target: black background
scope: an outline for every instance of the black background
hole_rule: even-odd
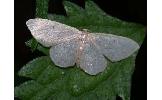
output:
[[[25,81],[29,79],[25,78],[24,78],[17,76],[17,71],[24,65],[29,61],[39,56],[43,55],[42,53],[37,51],[33,53],[32,53],[28,47],[26,47],[24,42],[28,40],[32,37],[29,31],[26,26],[25,22],[29,19],[35,17],[35,7],[36,1],[34,0],[15,0],[15,28],[14,36],[15,52],[15,62],[15,86],[19,85],[20,83]],[[147,23],[147,1],[145,0],[94,0],[96,4],[108,14],[110,15],[126,21],[139,23],[145,25],[146,27]],[[146,37],[140,49],[136,59],[136,67],[132,79],[131,100],[146,100],[147,98],[147,59],[147,49],[146,51],[147,45],[147,39]],[[49,13],[54,13],[59,14],[66,15],[66,13],[63,7],[61,0],[50,0],[49,3]],[[70,0],[72,1],[84,8],[84,4],[85,4],[84,0]],[[117,100],[121,100],[121,98],[117,96]]]

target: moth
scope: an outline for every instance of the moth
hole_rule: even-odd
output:
[[[99,73],[104,71],[105,69],[109,64],[106,59],[108,59],[113,62],[116,62],[126,58],[133,54],[133,53],[139,49],[139,45],[134,41],[133,40],[126,37],[119,36],[111,34],[101,33],[91,33],[86,30],[81,31],[73,27],[54,21],[53,21],[46,19],[37,18],[33,19],[29,19],[26,23],[26,24],[32,35],[39,43],[46,47],[50,47],[49,53],[51,59],[54,63],[56,65],[64,68],[73,66],[76,64],[77,67],[79,67],[87,73],[91,75],[95,75]]]

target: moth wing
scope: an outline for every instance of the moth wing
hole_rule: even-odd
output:
[[[79,33],[81,32],[75,28],[69,26],[58,22],[49,20],[47,19],[36,18],[34,19],[29,19],[26,23],[26,24],[28,27],[28,28],[31,32],[31,33],[36,40],[43,45],[47,47],[52,46],[67,40],[75,37]]]
[[[104,71],[104,70],[107,66],[107,60],[105,58],[99,51],[95,46],[93,43],[89,43],[85,44],[83,48],[82,53],[80,56],[80,60],[79,65],[81,69],[82,69],[87,73],[91,75],[95,75],[99,73],[100,72]]]
[[[57,66],[64,67],[69,67],[74,65],[76,61],[77,44],[77,42],[73,40],[63,43],[61,43],[57,45],[50,48],[50,56],[52,60]]]
[[[99,33],[95,34],[93,34],[95,37],[95,42],[102,53],[109,59],[114,62],[117,61],[119,61],[128,57],[134,53],[135,51],[139,49],[139,45],[133,40],[125,37],[109,34]]]

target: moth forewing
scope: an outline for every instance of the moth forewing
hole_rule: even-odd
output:
[[[119,61],[128,57],[133,54],[133,53],[139,49],[139,45],[134,41],[131,39],[125,37],[109,34],[99,33],[95,34],[94,32],[94,36],[97,38],[95,40],[97,45],[99,46],[100,50],[103,54],[104,55],[110,60],[114,62],[117,61]]]
[[[74,38],[78,38],[81,33],[82,35],[82,32],[77,29],[61,23],[55,21],[51,21],[47,19],[35,18],[37,19],[29,19],[26,23],[26,24],[31,32],[31,33],[36,40],[44,46],[48,47],[53,46],[60,43],[65,42],[69,40]]]

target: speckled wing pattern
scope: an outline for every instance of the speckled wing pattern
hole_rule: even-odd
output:
[[[57,44],[62,43],[64,41],[68,40],[72,38],[78,37],[78,34],[80,34],[80,31],[77,29],[64,24],[59,23],[55,21],[53,21],[46,19],[36,18],[34,19],[29,19],[26,23],[26,24],[31,32],[31,33],[36,40],[44,46],[47,47],[53,46]]]
[[[90,42],[86,44],[85,45],[83,49],[82,54],[80,56],[80,62],[79,64],[81,65],[79,65],[82,70],[83,68],[83,70],[91,75],[95,75],[99,73],[100,72],[104,71],[104,70],[107,66],[107,61],[103,55],[101,53],[98,48],[96,48],[94,44],[92,43],[94,42]]]
[[[70,41],[64,42],[50,48],[50,56],[53,62],[57,65],[61,67],[65,67],[74,66],[76,62],[77,57],[76,59],[78,45],[76,40],[74,40]]]
[[[128,38],[120,36],[110,34],[100,33],[93,33],[95,34],[91,34],[95,36],[95,42],[97,46],[99,46],[100,51],[110,60],[113,62],[119,61],[128,57],[132,54],[137,50],[139,49],[139,45],[134,41]]]
[[[134,53],[135,51],[139,49],[139,45],[134,41],[128,38],[120,36],[110,34],[100,33],[89,33],[84,31],[80,31],[77,29],[61,23],[55,21],[51,21],[46,19],[35,18],[37,19],[31,19],[26,22],[26,23],[34,38],[41,44],[46,47],[51,47],[50,50],[50,57],[51,59],[57,66],[62,67],[67,67],[74,66],[75,64],[82,69],[87,73],[91,75],[95,75],[99,73],[104,71],[104,70],[108,65],[108,63],[105,57],[106,57],[113,62],[118,61],[119,61],[128,57]]]

